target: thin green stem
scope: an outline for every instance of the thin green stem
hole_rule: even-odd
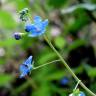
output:
[[[33,70],[35,70],[39,68],[43,67],[52,63],[54,63],[62,60],[57,59],[59,60],[56,60],[46,63],[36,67],[33,67]]]
[[[75,90],[76,90],[78,86],[81,81],[82,80],[79,80],[76,85],[74,89]]]
[[[44,35],[44,38],[49,45],[57,55],[60,59],[64,65],[72,75],[77,82],[80,81],[79,79],[74,73],[71,69],[63,58],[60,54],[54,47],[50,41],[48,39],[46,35]],[[83,88],[92,96],[96,96],[93,92],[86,87],[81,81],[79,84],[83,87],[81,88]]]

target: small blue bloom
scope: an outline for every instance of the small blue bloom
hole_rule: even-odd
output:
[[[27,34],[25,33],[15,32],[13,35],[13,37],[17,40],[21,39],[22,37],[23,36]]]
[[[33,67],[32,64],[32,56],[30,56],[27,60],[26,59],[24,63],[20,65],[20,70],[19,68],[20,72],[20,78],[22,78],[26,76],[26,74],[27,76],[29,72],[30,73]]]
[[[40,16],[35,16],[34,19],[34,23],[32,24],[27,24],[25,27],[25,31],[28,32],[29,32],[29,36],[32,37],[40,36],[40,35],[44,34],[45,30],[46,32],[46,27],[48,24],[48,19],[47,19],[43,21],[42,20]]]
[[[79,96],[85,96],[84,92],[80,92]]]
[[[61,79],[60,82],[62,85],[65,85],[69,83],[69,79],[66,77],[65,77]]]
[[[21,38],[21,34],[19,32],[15,32],[17,33],[13,33],[15,34],[13,35],[16,40],[22,39]]]

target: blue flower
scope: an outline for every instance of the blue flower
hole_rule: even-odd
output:
[[[85,96],[84,92],[80,92],[79,96]]]
[[[13,37],[17,40],[21,39],[21,34],[18,32],[17,32],[13,34]]]
[[[69,79],[66,77],[62,78],[60,81],[61,85],[67,85],[69,83]]]
[[[29,37],[34,37],[39,36],[43,34],[44,34],[45,30],[46,32],[46,27],[48,24],[48,19],[47,19],[43,21],[42,20],[40,16],[35,16],[34,19],[34,23],[32,24],[27,24],[25,27],[25,31],[28,32],[29,32]]]
[[[19,68],[20,72],[20,78],[22,78],[28,75],[28,73],[30,73],[33,67],[32,64],[32,56],[28,56],[30,57],[26,60],[25,61],[24,63],[20,65],[20,70]]]
[[[23,36],[27,34],[25,33],[15,32],[13,35],[13,36],[16,40],[20,40],[22,37]]]

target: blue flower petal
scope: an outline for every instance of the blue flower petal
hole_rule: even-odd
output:
[[[32,65],[29,65],[28,68],[29,71],[31,71],[33,67]]]
[[[25,77],[27,74],[28,76],[28,74],[32,69],[33,68],[32,63],[32,56],[31,56],[26,60],[25,61],[22,65],[21,63],[19,70],[20,70],[20,78]]]
[[[30,32],[28,36],[30,37],[34,37],[42,35],[45,31],[44,29],[43,31],[37,32],[38,31]]]
[[[27,32],[31,32],[29,31],[33,29],[31,29],[32,25],[31,24],[27,24],[26,26],[25,24],[25,31]]]
[[[79,96],[85,96],[84,92],[80,92]]]
[[[40,16],[34,16],[34,23],[36,24],[41,22],[42,20]]]
[[[32,56],[31,56],[26,60],[25,61],[23,64],[28,66],[29,65],[33,64],[32,63]]]
[[[41,28],[38,28],[38,27],[34,25],[32,29],[34,29],[30,31],[28,36],[30,37],[34,37],[38,36],[42,34]]]
[[[20,78],[22,78],[26,76],[28,75],[26,74],[28,73],[24,72],[20,75]]]
[[[37,29],[35,28],[34,24],[27,24],[25,27],[25,31],[28,32],[30,32],[32,29],[33,31]]]
[[[34,19],[34,23],[32,24],[30,25],[32,26],[28,25],[30,26],[26,26],[26,31],[30,32],[29,33],[28,36],[30,37],[34,37],[39,36],[43,34],[44,34],[45,30],[46,32],[46,27],[48,24],[48,20],[47,19],[44,21],[42,21],[40,16],[35,16]]]
[[[20,72],[20,78],[24,77],[28,74],[29,70],[30,69],[26,68],[28,67],[22,64],[20,66],[20,70],[19,68]]]
[[[44,29],[47,25],[48,27],[48,19],[46,19],[46,20],[42,22],[42,26]]]
[[[34,19],[34,23],[35,27],[39,29],[40,30],[41,29],[42,31],[42,26],[44,28],[42,25],[42,20],[40,16],[35,16]]]

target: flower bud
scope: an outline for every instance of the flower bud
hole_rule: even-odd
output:
[[[15,35],[13,35],[16,40],[22,39],[21,38],[21,34],[17,32],[15,33],[13,34]]]

